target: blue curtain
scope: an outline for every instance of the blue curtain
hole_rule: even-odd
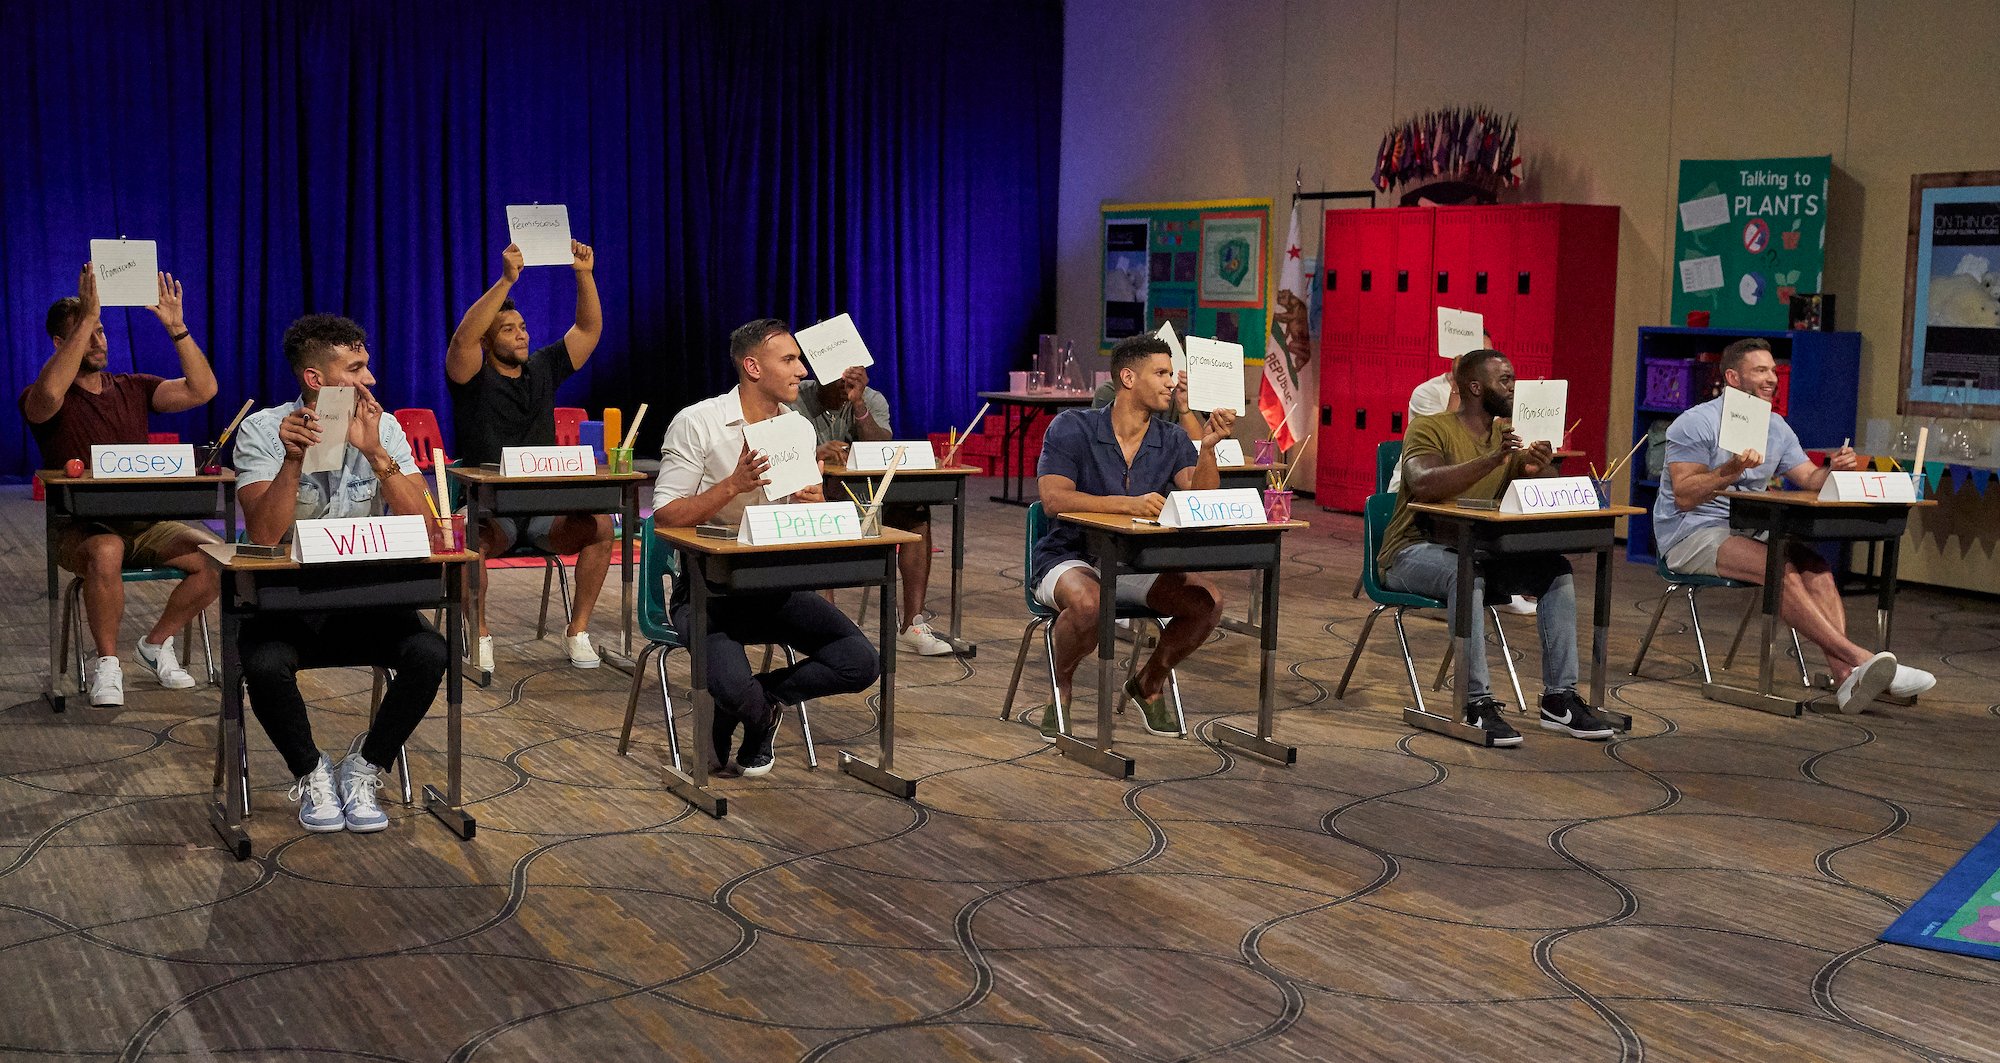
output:
[[[594,245],[607,325],[603,345],[558,401],[592,408],[652,403],[640,453],[653,449],[674,410],[730,386],[725,337],[737,323],[772,314],[802,324],[849,311],[878,359],[873,374],[906,437],[961,422],[1052,325],[1061,34],[1060,0],[603,3],[155,2],[0,4],[0,240],[0,326],[9,388],[0,433],[10,443],[0,474],[26,475],[38,457],[14,400],[52,350],[42,320],[51,301],[71,292],[91,238],[158,239],[163,267],[186,284],[190,327],[216,364],[222,393],[208,408],[154,421],[192,443],[212,439],[245,398],[283,402],[297,391],[279,344],[285,325],[306,311],[343,312],[368,329],[385,406],[428,406],[449,418],[441,357],[461,312],[496,277],[508,203],[567,203],[576,236]],[[178,374],[167,336],[145,309],[106,311],[113,369]],[[574,288],[567,267],[530,268],[515,293],[538,344],[571,324]]]

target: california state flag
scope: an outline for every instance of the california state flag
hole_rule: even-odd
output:
[[[1311,405],[1302,385],[1304,371],[1312,356],[1308,293],[1302,254],[1298,206],[1294,202],[1276,296],[1277,309],[1272,318],[1258,399],[1259,409],[1280,449],[1288,451],[1310,434]]]

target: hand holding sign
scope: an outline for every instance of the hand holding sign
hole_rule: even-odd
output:
[[[770,483],[766,475],[770,464],[767,458],[751,449],[746,432],[746,439],[736,466],[729,477],[722,484],[735,496],[759,489]]]
[[[1245,392],[1243,350],[1240,344],[1189,336],[1186,341],[1188,365],[1188,400],[1190,409],[1204,412],[1227,411],[1234,414],[1243,412]]]
[[[573,239],[570,241],[571,265],[574,272],[580,274],[594,272],[594,250],[589,246]]]
[[[816,435],[810,421],[795,412],[787,413],[748,425],[744,429],[745,444],[762,453],[769,463],[764,494],[772,501],[783,499],[819,482],[821,477],[816,456]]]
[[[322,387],[318,392],[312,409],[318,437],[304,453],[302,471],[307,474],[336,471],[344,465],[350,423],[355,405],[355,389],[350,386]]]
[[[1723,452],[1737,455],[1759,451],[1767,445],[1772,407],[1770,402],[1733,387],[1725,387],[1722,403],[1718,445]],[[1761,464],[1760,460],[1749,467]]]
[[[511,243],[502,251],[502,280],[511,285],[517,283],[525,264],[523,252],[518,244]]]
[[[102,306],[154,306],[158,301],[158,254],[155,240],[90,240],[91,263],[96,275],[97,291]]]
[[[875,362],[848,313],[843,313],[793,334],[818,381],[828,383],[841,378],[847,369],[854,366],[870,366]]]
[[[508,205],[506,211],[511,239],[520,249],[524,264],[529,266],[570,264],[573,259],[571,248],[572,240],[570,222],[565,204],[550,205]]]
[[[1516,382],[1513,400],[1512,428],[1526,445],[1545,441],[1553,444],[1560,441],[1564,430],[1566,410],[1567,380],[1530,380]]]

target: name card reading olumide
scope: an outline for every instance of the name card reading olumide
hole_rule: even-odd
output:
[[[1914,485],[1910,474],[1897,472],[1832,471],[1828,475],[1817,497],[1823,501],[1870,503],[1915,503],[1916,499]]]
[[[897,468],[904,470],[938,468],[936,455],[931,442],[927,441],[876,441],[856,442],[850,445],[846,465],[849,470],[886,470],[898,450],[903,450],[903,459]]]
[[[534,446],[530,447],[503,447],[500,466],[503,477],[537,477],[596,474],[597,468],[593,449],[587,446]]]
[[[861,538],[861,524],[858,508],[850,501],[807,503],[749,506],[743,512],[737,540],[739,544],[757,546],[849,540]]]
[[[426,558],[432,553],[425,517],[416,514],[378,517],[298,520],[295,525],[291,557],[300,564]]]
[[[90,469],[96,479],[134,479],[190,476],[198,473],[191,444],[116,444],[112,445],[94,444],[91,448]]]
[[[1224,527],[1268,523],[1267,515],[1259,490],[1251,488],[1171,492],[1159,516],[1159,523],[1165,527],[1188,528]]]
[[[1501,501],[1499,512],[1512,515],[1593,511],[1603,508],[1595,486],[1588,477],[1555,477],[1547,478],[1517,479],[1511,482]]]

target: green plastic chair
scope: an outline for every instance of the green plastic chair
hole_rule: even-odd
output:
[[[1656,563],[1656,571],[1667,587],[1658,604],[1637,652],[1629,674],[1638,675],[1667,604],[1679,592],[1684,591],[1695,637],[1704,685],[1713,682],[1706,642],[1701,625],[1696,599],[1697,591],[1707,588],[1753,588],[1758,585],[1725,577],[1673,571],[1662,556]],[[1761,599],[1753,595],[1750,607],[1739,626],[1725,661],[1725,671],[1732,666],[1746,629]],[[1813,687],[1796,629],[1788,628],[1792,643],[1792,652],[1800,667],[1802,686]]]
[[[1402,440],[1389,440],[1378,443],[1376,454],[1377,471],[1374,494],[1384,494],[1389,492],[1389,485],[1402,454],[1403,444]],[[1366,568],[1364,564],[1364,576],[1358,577],[1350,597],[1359,598],[1364,590],[1363,584]]]

